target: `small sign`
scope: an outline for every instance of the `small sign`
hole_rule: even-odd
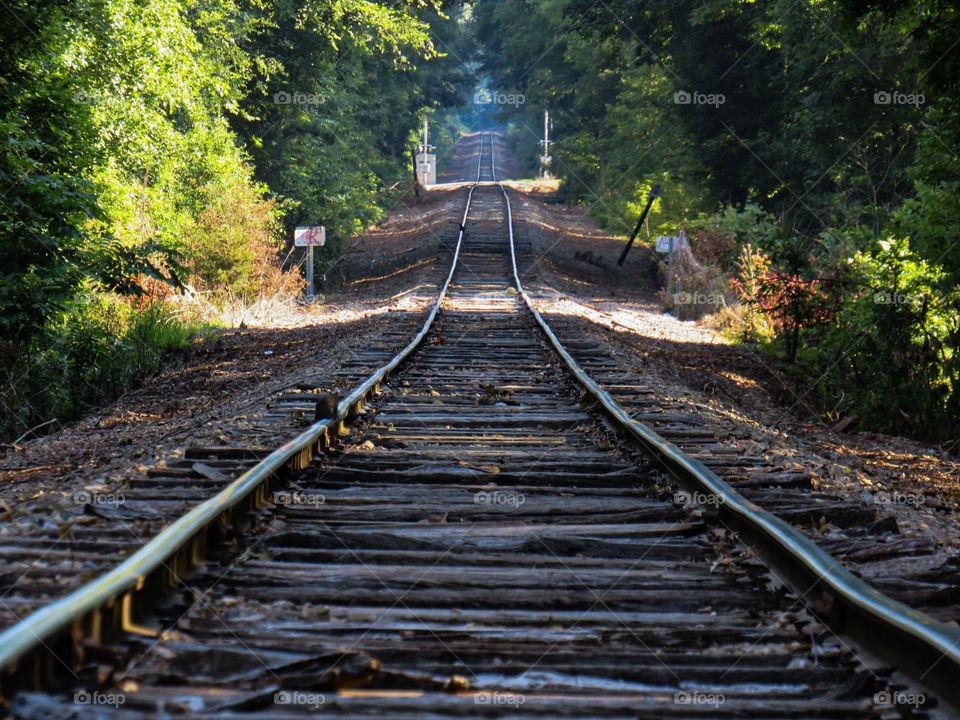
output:
[[[669,253],[671,249],[679,246],[678,239],[679,238],[667,236],[658,236],[656,239],[656,252],[661,253]]]
[[[297,227],[295,231],[295,246],[301,247],[320,246],[325,246],[325,226],[314,226],[312,227]]]
[[[678,237],[664,236],[658,236],[656,239],[656,252],[666,254],[670,253],[671,251],[675,252],[683,248],[689,248],[689,242],[686,234],[684,230],[680,230]]]

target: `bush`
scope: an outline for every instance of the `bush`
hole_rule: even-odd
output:
[[[732,206],[721,207],[716,213],[690,222],[687,227],[695,253],[700,260],[715,265],[728,272],[732,270],[736,264],[740,250],[743,246],[766,247],[776,235],[776,226],[773,218],[756,204],[748,203],[740,210]]]
[[[737,273],[730,283],[738,298],[743,303],[742,322],[741,328],[744,340],[771,339],[774,335],[773,325],[763,308],[762,287],[764,279],[770,272],[770,258],[761,250],[748,243],[740,249],[736,263]]]
[[[690,231],[691,251],[675,253],[670,283],[665,293],[665,301],[672,304],[678,317],[682,319],[698,319],[708,314],[720,312],[737,298],[748,305],[744,310],[733,315],[727,314],[725,322],[730,323],[741,317],[745,339],[771,336],[774,323],[765,321],[772,313],[777,299],[769,282],[770,260],[758,246],[772,243],[776,229],[771,217],[754,204],[748,203],[741,211],[729,205],[712,214],[685,224]],[[728,276],[736,271],[738,276],[729,281]],[[744,277],[744,273],[756,275],[756,278]],[[751,265],[760,262],[759,268]],[[681,282],[678,290],[677,277]]]
[[[134,385],[159,369],[170,351],[186,347],[199,330],[200,326],[181,324],[164,303],[154,303],[140,311],[118,296],[101,292],[89,292],[79,296],[73,306],[50,322],[32,341],[17,352],[6,353],[0,371],[3,376],[3,390],[0,396],[0,437],[10,441],[37,425],[55,418],[62,423],[75,418],[92,407],[115,398],[127,388]]]
[[[263,198],[265,189],[246,182],[237,182],[220,192],[210,192],[210,203],[187,233],[185,242],[187,262],[191,270],[191,281],[200,291],[212,291],[247,298],[271,291],[284,284],[278,255],[281,245],[280,214],[275,201]]]
[[[802,357],[818,376],[826,372],[827,385],[844,397],[839,411],[859,413],[872,427],[933,439],[956,438],[960,429],[960,294],[942,268],[915,255],[905,238],[879,242],[871,251],[859,253],[851,259],[851,268],[858,283],[846,297],[837,318],[815,342],[811,342]]]

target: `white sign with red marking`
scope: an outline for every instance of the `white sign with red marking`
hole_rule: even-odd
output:
[[[315,226],[313,227],[297,227],[295,231],[295,246],[304,247],[317,246],[321,246],[325,245],[325,226]]]

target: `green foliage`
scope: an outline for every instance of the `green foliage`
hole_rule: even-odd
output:
[[[146,260],[153,278],[176,274],[183,262],[198,285],[222,285],[233,291],[256,292],[246,281],[261,262],[273,263],[276,249],[262,239],[278,230],[274,202],[266,198],[268,188],[254,182],[247,156],[230,127],[226,113],[237,107],[253,64],[239,45],[263,22],[231,0],[190,2],[152,4],[104,3],[101,17],[92,17],[73,31],[70,53],[87,83],[82,97],[89,107],[97,133],[98,159],[89,172],[104,216],[85,227],[90,253],[105,247],[121,248]],[[133,268],[124,268],[119,277],[137,278]],[[218,212],[226,201],[238,212]]]
[[[12,0],[4,6],[10,20],[0,28],[0,130],[6,139],[0,158],[0,371],[10,380],[17,402],[8,399],[0,421],[11,434],[48,412],[66,418],[95,401],[96,394],[139,378],[169,343],[148,329],[168,326],[123,305],[116,295],[161,295],[187,283],[215,295],[250,296],[298,285],[279,269],[279,254],[296,224],[326,224],[330,231],[329,256],[336,256],[346,238],[376,219],[393,199],[388,189],[408,178],[411,133],[425,109],[456,102],[466,87],[466,72],[457,56],[463,43],[435,0],[368,1],[364,0],[170,0],[161,3],[120,0]],[[71,380],[53,390],[46,384],[61,371]],[[449,59],[433,45],[456,51]]]
[[[424,108],[458,104],[468,84],[456,51],[461,44],[434,4],[409,1],[387,4],[357,1],[311,3],[305,12],[299,3],[278,3],[270,8],[263,26],[250,41],[250,53],[261,59],[234,125],[249,147],[256,167],[256,177],[289,202],[283,226],[289,239],[294,225],[325,224],[328,240],[321,254],[321,263],[331,263],[342,251],[347,238],[379,219],[384,208],[396,202],[389,189],[399,183],[405,191],[412,180],[410,149]],[[447,57],[432,46],[435,38],[440,49],[455,48]]]
[[[117,396],[125,389],[153,373],[169,360],[170,351],[186,347],[201,328],[182,324],[162,303],[154,303],[141,312],[114,294],[89,293],[71,303],[70,309],[49,322],[41,333],[37,333],[11,364],[4,363],[0,370],[3,390],[0,394],[0,435],[11,438],[44,421],[56,418],[62,422]]]
[[[842,411],[861,413],[871,423],[908,434],[947,439],[954,432],[960,394],[960,295],[941,266],[926,261],[910,249],[907,239],[882,241],[869,251],[859,253],[851,260],[851,271],[857,282],[844,301],[837,320],[804,354],[813,374],[829,373],[832,387],[842,389]]]
[[[536,116],[548,107],[556,120],[555,171],[565,180],[570,198],[587,201],[610,227],[620,231],[631,225],[627,203],[636,201],[635,189],[645,183],[659,183],[664,191],[660,230],[666,231],[720,204],[740,207],[751,200],[775,215],[786,233],[810,237],[837,222],[872,225],[876,231],[907,188],[907,169],[920,115],[912,107],[875,105],[874,92],[907,88],[918,73],[902,69],[912,47],[896,27],[873,18],[839,41],[832,26],[839,25],[843,9],[831,3],[743,3],[725,0],[660,4],[615,0],[596,5],[584,0],[510,0],[477,6],[477,32],[485,48],[486,69],[497,86],[514,87],[528,97],[521,120],[532,136],[540,136]]]
[[[751,202],[740,209],[730,206],[721,207],[716,213],[706,216],[701,216],[685,224],[685,228],[694,241],[693,248],[697,257],[728,272],[732,271],[743,248],[759,248],[770,247],[775,244],[778,232],[775,219],[758,205]]]
[[[68,78],[49,70],[64,50],[64,40],[49,27],[71,22],[71,11],[49,2],[14,2],[7,8],[19,21],[0,24],[0,132],[5,140],[0,153],[0,280],[0,330],[2,334],[0,359],[11,350],[1,347],[4,342],[14,346],[28,341],[49,316],[68,305],[77,283],[83,278],[76,262],[82,247],[80,224],[97,209],[82,171],[89,160],[90,127],[83,109],[74,99]]]
[[[764,338],[799,367],[831,368],[829,357],[841,362],[833,371],[809,379],[825,398],[840,393],[846,410],[868,416],[873,427],[960,437],[960,415],[942,413],[959,402],[948,338],[960,310],[951,299],[960,276],[956,231],[960,224],[960,50],[960,14],[948,0],[836,0],[829,2],[698,0],[658,3],[629,0],[505,0],[477,4],[475,29],[492,85],[525,94],[527,102],[515,121],[530,138],[515,145],[533,162],[540,133],[537,118],[546,107],[554,119],[554,170],[568,199],[590,204],[593,214],[615,232],[628,234],[652,183],[663,189],[649,219],[651,234],[669,234],[686,227],[705,277],[719,271],[740,283],[738,260],[745,248],[761,249],[770,262],[741,315],[746,336]],[[855,305],[845,294],[854,274],[882,236],[909,239],[910,256],[897,261],[939,280],[938,298],[917,311]],[[857,342],[895,349],[901,361],[878,366],[858,358],[857,371],[838,348]],[[880,399],[887,390],[897,399],[899,417],[880,414]],[[915,358],[918,345],[940,354],[927,362]],[[918,424],[911,431],[900,421],[907,415]]]
[[[280,214],[277,202],[263,199],[263,188],[243,177],[232,183],[222,183],[215,193],[211,193],[208,204],[186,231],[183,244],[194,283],[199,289],[242,297],[252,297],[265,290],[269,291],[282,282],[280,269],[275,262],[264,263],[262,259],[275,257],[280,245]]]

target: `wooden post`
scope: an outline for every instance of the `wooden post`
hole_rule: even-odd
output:
[[[649,193],[647,203],[632,233],[626,246],[620,256],[617,263],[618,267],[622,266],[649,211],[654,201],[660,194],[660,190],[658,186],[654,186]]]

